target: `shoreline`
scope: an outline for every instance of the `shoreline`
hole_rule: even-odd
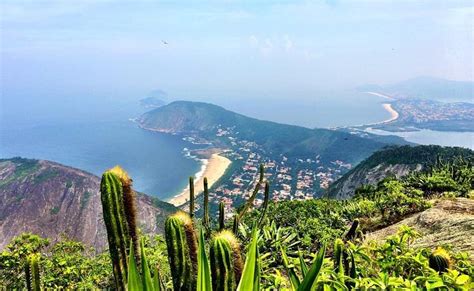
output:
[[[383,103],[382,106],[389,114],[390,112],[390,118],[378,122],[367,124],[361,125],[364,127],[374,126],[379,125],[386,124],[394,121],[398,119],[400,115],[393,107],[391,103]],[[396,99],[388,95],[383,94],[375,92],[363,92],[365,93],[376,96],[391,100],[396,100]]]
[[[395,110],[393,109],[392,104],[388,103],[384,103],[383,106],[383,108],[391,114],[391,116],[390,118],[383,121],[378,124],[381,124],[388,123],[397,120],[399,117],[399,113]]]
[[[204,189],[203,182],[206,176],[208,180],[208,187],[211,188],[213,184],[217,182],[223,175],[232,162],[226,157],[220,155],[220,152],[216,152],[210,151],[210,157],[201,159],[201,167],[199,171],[194,175],[194,179],[195,197],[197,197],[202,193]],[[181,192],[170,199],[167,202],[172,204],[178,207],[186,203],[189,199],[189,184]]]

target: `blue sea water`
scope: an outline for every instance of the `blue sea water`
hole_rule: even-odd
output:
[[[134,123],[126,120],[122,122],[98,122],[67,124],[44,125],[2,130],[1,135],[2,142],[0,150],[1,157],[11,157],[18,156],[50,160],[81,169],[99,175],[105,170],[118,164],[128,171],[134,181],[134,187],[139,191],[165,199],[182,190],[186,185],[188,176],[192,175],[200,169],[200,164],[193,159],[185,158],[182,152],[183,148],[190,148],[194,146],[176,136],[152,132],[141,129]]]
[[[198,147],[185,141],[178,136],[147,131],[140,128],[129,119],[140,115],[145,110],[139,107],[137,101],[123,102],[113,102],[99,98],[95,100],[83,100],[74,97],[66,102],[58,102],[31,100],[4,99],[0,109],[0,158],[9,158],[17,156],[51,160],[99,175],[105,170],[118,164],[125,168],[133,178],[135,189],[162,199],[167,199],[182,191],[187,183],[187,177],[196,173],[202,168],[200,162],[186,157],[183,153],[184,148],[192,149]],[[204,100],[252,117],[309,127],[332,127],[371,123],[387,119],[391,115],[382,108],[383,99],[364,94],[352,95],[348,93],[335,96],[320,96],[312,98],[273,99],[259,98],[249,98],[253,102],[242,102],[234,96]],[[425,144],[458,145],[472,147],[472,134],[454,133],[456,134],[419,131],[403,137],[410,141]]]
[[[45,118],[38,118],[15,114],[19,119],[14,121],[12,116],[0,119],[0,158],[8,158],[19,156],[29,158],[44,159],[53,161],[84,170],[99,176],[103,171],[116,165],[120,165],[129,172],[134,181],[134,189],[164,199],[168,199],[186,187],[188,176],[193,175],[200,170],[200,162],[183,156],[183,148],[193,149],[197,146],[184,141],[178,136],[147,131],[140,128],[133,122],[127,119],[141,113],[133,106],[126,106],[119,110],[114,108],[116,114],[107,114],[103,112],[99,114],[69,114],[69,118],[56,115]],[[12,112],[4,112],[4,117]]]

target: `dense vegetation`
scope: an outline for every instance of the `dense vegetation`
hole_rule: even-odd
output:
[[[379,243],[364,240],[364,233],[396,222],[410,214],[430,207],[430,199],[437,197],[468,197],[472,195],[474,172],[472,164],[461,157],[449,163],[440,159],[426,171],[414,173],[401,180],[386,178],[377,185],[361,187],[353,199],[345,201],[323,199],[269,203],[269,184],[263,179],[263,168],[250,198],[230,222],[224,223],[222,206],[217,223],[209,218],[207,186],[205,190],[203,217],[195,217],[193,205],[188,213],[178,212],[166,220],[166,237],[157,236],[152,238],[141,235],[134,221],[134,196],[128,176],[118,168],[104,174],[101,187],[104,216],[109,239],[109,254],[97,254],[80,243],[64,239],[52,246],[43,238],[28,233],[14,239],[0,257],[0,285],[9,289],[31,287],[38,283],[44,288],[110,288],[117,286],[131,290],[145,289],[150,290],[260,290],[283,289],[295,290],[398,289],[449,289],[468,290],[473,288],[474,265],[469,255],[461,253],[452,253],[448,247],[413,249],[412,242],[420,234],[408,227],[402,227],[397,234]],[[264,194],[265,202],[261,209],[250,211],[253,201],[261,188],[265,188]]]
[[[352,163],[358,162],[366,158],[375,151],[391,143],[406,144],[402,139],[384,138],[377,138],[373,135],[368,135],[364,138],[341,131],[322,129],[311,129],[303,127],[266,121],[248,117],[225,109],[216,105],[199,102],[176,101],[143,114],[139,121],[144,128],[156,128],[167,131],[196,134],[217,145],[222,143],[230,147],[229,140],[225,138],[219,138],[214,135],[218,127],[233,129],[236,138],[255,142],[271,155],[285,155],[289,157],[306,158],[313,158],[319,154],[322,160],[326,162],[337,160],[342,160]]]
[[[359,186],[373,171],[380,172],[384,169],[388,169],[392,166],[401,166],[409,169],[414,170],[418,167],[425,171],[429,171],[433,166],[437,166],[442,160],[445,163],[455,163],[457,158],[461,156],[466,163],[474,164],[474,151],[466,148],[456,147],[444,147],[433,145],[420,145],[418,146],[392,146],[376,152],[352,169],[342,177],[332,184],[328,190],[327,196],[331,197],[335,197],[340,194],[341,189],[343,188],[345,183],[357,182]]]

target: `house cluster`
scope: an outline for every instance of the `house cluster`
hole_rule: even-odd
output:
[[[260,162],[264,164],[265,172],[265,179],[269,181],[271,186],[271,199],[275,201],[290,200],[305,200],[320,196],[329,185],[345,171],[351,168],[350,164],[338,160],[323,164],[319,155],[312,158],[292,158],[282,155],[277,156],[266,153],[259,145],[254,142],[239,139],[233,128],[219,128],[215,135],[229,140],[232,147],[223,154],[234,162],[232,166],[236,167],[229,179],[221,183],[210,198],[216,203],[220,201],[224,201],[226,218],[232,218],[234,209],[246,201],[252,192],[258,179]],[[263,186],[260,194],[254,201],[254,206],[259,207],[263,202]]]

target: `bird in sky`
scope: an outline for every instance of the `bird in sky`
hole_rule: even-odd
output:
[[[162,43],[165,45],[168,45],[168,42],[167,42],[163,40],[162,39]]]

